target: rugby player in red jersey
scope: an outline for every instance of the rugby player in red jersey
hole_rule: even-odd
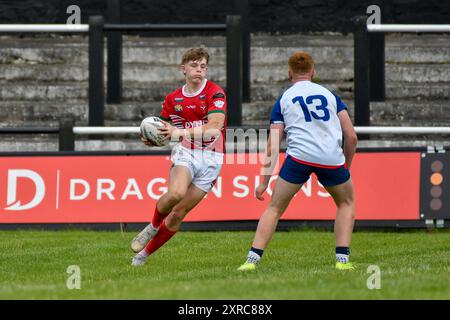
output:
[[[170,173],[167,193],[158,200],[151,223],[142,230],[131,242],[131,248],[136,254],[132,260],[132,266],[144,265],[148,257],[157,250],[165,243],[178,231],[183,219],[205,196],[211,189],[220,172],[223,161],[225,142],[226,116],[226,99],[224,91],[216,84],[206,79],[209,59],[209,54],[205,48],[199,47],[187,50],[182,57],[181,69],[185,77],[186,84],[167,95],[164,101],[160,117],[165,122],[165,127],[159,131],[169,139],[181,141],[173,148],[171,159],[173,163]],[[144,144],[151,145],[149,141],[143,140]]]

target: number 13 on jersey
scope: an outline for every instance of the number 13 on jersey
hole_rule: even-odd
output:
[[[300,105],[304,114],[305,120],[307,122],[311,122],[313,118],[317,120],[328,121],[330,118],[330,114],[328,108],[327,110],[328,103],[327,99],[322,95],[312,95],[305,98],[304,100],[303,96],[298,96],[292,99],[292,101],[294,104],[298,102]],[[309,110],[309,107],[313,107],[315,105],[315,111]],[[318,106],[316,101],[319,101],[320,104]]]

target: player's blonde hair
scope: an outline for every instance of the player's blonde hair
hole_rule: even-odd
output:
[[[308,73],[314,66],[314,61],[312,57],[307,53],[303,51],[300,51],[293,53],[290,57],[288,61],[288,65],[291,71],[296,74],[303,75]]]
[[[183,65],[190,61],[195,61],[203,58],[207,59],[206,60],[207,65],[209,61],[209,54],[206,48],[202,47],[195,47],[187,50],[184,54],[182,58],[181,64]]]

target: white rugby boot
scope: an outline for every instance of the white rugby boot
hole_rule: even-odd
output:
[[[143,250],[148,243],[158,232],[159,228],[155,228],[151,223],[145,227],[138,235],[134,237],[131,243],[131,248],[133,252],[137,253]]]
[[[140,252],[139,251],[132,259],[131,266],[137,267],[135,266],[141,266],[145,265],[146,261],[147,261],[148,255],[143,254]]]

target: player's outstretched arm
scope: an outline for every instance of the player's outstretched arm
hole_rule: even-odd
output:
[[[343,110],[338,113],[338,117],[340,122],[343,134],[344,140],[344,153],[346,161],[347,167],[350,168],[352,161],[354,155],[356,151],[357,141],[357,136],[351,120],[347,111]]]
[[[269,136],[267,144],[265,159],[261,168],[262,181],[260,185],[256,188],[255,194],[256,198],[262,201],[264,200],[263,194],[267,188],[271,177],[275,169],[278,159],[281,143],[284,137],[284,124],[277,123],[275,124],[271,124]]]

